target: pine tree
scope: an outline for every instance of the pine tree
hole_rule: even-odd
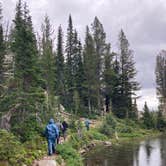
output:
[[[83,82],[85,78],[84,72],[83,61],[82,49],[82,45],[80,40],[78,40],[77,43],[77,57],[74,57],[77,59],[77,63],[75,63],[77,67],[76,66],[75,77],[75,82],[76,88],[78,91],[80,95],[81,96],[82,96],[83,84]]]
[[[123,31],[122,29],[119,35],[119,45],[120,53],[119,57],[120,73],[120,80],[119,84],[120,88],[120,92],[117,94],[120,94],[119,99],[119,103],[117,107],[118,108],[114,108],[117,116],[123,118],[127,117],[131,117],[132,107],[132,95],[136,95],[135,94],[134,92],[139,89],[139,85],[135,79],[136,74],[135,63],[133,59],[133,54],[131,50],[129,48],[129,43]],[[117,111],[119,112],[116,112]]]
[[[0,89],[1,89],[0,91],[3,90],[3,85],[1,85],[5,83],[4,82],[5,70],[4,66],[5,54],[6,50],[5,47],[4,34],[3,30],[2,17],[2,7],[0,2]]]
[[[163,50],[157,55],[156,62],[156,70],[155,72],[156,74],[157,94],[159,98],[160,104],[159,109],[165,117],[166,113],[166,51],[164,50]]]
[[[14,21],[14,27],[12,37],[12,43],[11,47],[14,54],[14,78],[13,82],[12,87],[5,98],[1,102],[2,106],[5,102],[5,107],[1,109],[8,110],[11,115],[10,118],[11,118],[10,123],[13,131],[20,135],[26,139],[27,133],[25,135],[25,129],[23,130],[24,124],[32,118],[35,125],[37,115],[39,116],[41,112],[41,108],[44,104],[45,99],[44,92],[41,87],[41,79],[39,67],[38,62],[38,54],[35,35],[33,31],[32,22],[27,7],[23,7],[21,0],[19,0],[16,9],[16,15]],[[34,131],[36,126],[26,126],[28,131]]]
[[[29,91],[31,86],[36,86],[38,82],[38,74],[37,55],[38,51],[37,53],[36,39],[34,34],[33,31],[31,18],[28,12],[29,11],[22,11],[22,5],[20,0],[19,2],[16,9],[16,16],[14,22],[15,26],[13,38],[12,49],[15,55],[15,65],[14,70],[15,74],[15,78],[19,80],[20,85],[20,89],[21,89],[26,92],[27,91],[28,92]]]
[[[157,113],[157,121],[156,125],[157,129],[162,131],[166,126],[166,123],[165,119],[161,110],[160,109]]]
[[[73,74],[74,90],[74,94],[73,98],[75,105],[74,103],[75,111],[78,112],[78,110],[81,106],[82,93],[83,89],[83,84],[82,84],[84,80],[84,71],[83,66],[82,51],[82,47],[81,43],[78,39],[77,31],[75,29],[74,36],[74,46],[73,63]]]
[[[113,78],[114,78],[114,83],[113,87],[111,100],[112,104],[112,110],[114,114],[118,116],[118,114],[119,116],[121,111],[120,108],[120,102],[119,102],[121,98],[120,87],[121,89],[120,82],[120,63],[118,58],[119,58],[117,53],[115,53],[115,59],[113,63],[113,71],[114,71],[113,73],[115,74]]]
[[[104,31],[103,25],[102,25],[97,17],[96,16],[92,25],[93,36],[94,40],[95,51],[95,55],[96,71],[96,79],[97,77],[96,84],[94,86],[96,87],[97,97],[97,108],[99,112],[100,112],[103,106],[101,91],[102,91],[101,86],[101,82],[103,79],[103,72],[104,64],[104,60],[106,45],[105,41],[106,37],[106,35]]]
[[[56,95],[58,95],[60,98],[60,102],[63,103],[64,103],[65,97],[65,71],[64,60],[63,43],[63,37],[62,30],[61,26],[59,26],[58,31],[57,44],[57,48],[55,62],[56,74],[55,72],[56,78],[56,83],[55,87]]]
[[[96,109],[97,102],[96,95],[97,97],[96,90],[96,86],[95,88],[97,78],[96,77],[96,69],[95,64],[96,66],[95,57],[95,47],[93,38],[89,30],[89,28],[87,25],[86,30],[86,34],[84,47],[83,52],[83,62],[85,77],[85,81],[83,82],[84,90],[84,104],[87,108],[88,106],[88,113],[90,113],[95,109]]]
[[[145,125],[147,129],[153,128],[154,126],[154,122],[153,117],[151,112],[150,114],[150,111],[148,107],[146,102],[145,102],[143,110],[144,110],[143,115],[143,124]]]
[[[113,93],[116,81],[116,74],[114,68],[114,61],[115,53],[111,53],[110,50],[110,45],[109,43],[106,47],[106,51],[107,50],[104,58],[105,62],[104,73],[104,92],[105,98],[106,112],[109,112],[110,111],[110,107],[112,107],[111,98],[112,100],[113,94]]]
[[[54,61],[55,61],[53,50],[53,46],[52,41],[53,43],[52,37],[51,39],[52,31],[50,21],[48,17],[49,16],[45,16],[44,23],[42,25],[42,45],[41,62],[42,74],[43,78],[45,81],[45,86],[46,92],[48,96],[48,109],[52,109],[54,100],[53,96],[55,95],[55,90],[54,92],[55,84],[55,65]]]
[[[74,47],[74,33],[72,19],[70,14],[69,18],[67,32],[66,51],[65,49],[66,56],[65,73],[66,87],[65,89],[66,93],[66,97],[65,101],[66,101],[65,105],[69,108],[71,109],[72,108],[73,98],[73,90],[74,86],[73,73],[73,63]]]
[[[134,100],[134,103],[132,104],[132,108],[131,112],[130,117],[131,118],[134,120],[138,120],[139,116],[138,118],[138,111],[137,102],[137,98],[132,99]]]

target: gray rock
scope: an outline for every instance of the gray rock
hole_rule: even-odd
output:
[[[103,143],[105,144],[103,145],[108,146],[112,146],[112,143],[107,141]]]
[[[82,155],[86,153],[86,150],[85,149],[81,149],[80,151],[80,155],[81,153]]]

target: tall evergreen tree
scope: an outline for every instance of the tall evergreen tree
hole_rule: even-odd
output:
[[[74,86],[73,73],[73,64],[74,48],[74,33],[72,19],[71,14],[69,17],[67,32],[67,33],[66,50],[65,48],[66,55],[66,59],[65,72],[66,88],[66,101],[65,105],[69,108],[72,106],[73,100],[73,90]]]
[[[115,59],[113,63],[113,70],[114,72],[112,73],[115,73],[114,78],[114,83],[113,87],[111,100],[112,104],[112,110],[115,115],[118,115],[120,110],[120,96],[121,98],[120,90],[121,86],[120,88],[120,63],[118,58],[119,58],[117,53],[115,53]]]
[[[32,25],[31,17],[27,8],[23,8],[23,6],[21,0],[19,0],[19,1],[16,8],[16,15],[14,21],[14,28],[12,37],[12,50],[14,54],[14,81],[12,94],[13,98],[12,105],[15,109],[17,116],[15,116],[15,118],[24,120],[25,118],[29,116],[34,112],[38,112],[38,105],[42,104],[44,98],[44,94],[40,86],[41,77],[40,75],[38,61],[38,53],[36,44],[36,40]],[[11,105],[8,106],[11,107]]]
[[[162,129],[163,131],[166,126],[165,116],[164,118],[163,113],[160,109],[157,113],[157,121],[156,125],[157,129],[162,131]]]
[[[117,116],[122,118],[127,117],[131,117],[132,107],[132,95],[136,95],[135,94],[134,92],[139,89],[139,85],[137,81],[135,79],[136,74],[135,63],[133,59],[133,54],[131,50],[129,48],[129,43],[123,31],[124,30],[121,30],[119,36],[119,45],[120,53],[119,57],[120,77],[119,88],[120,86],[119,98],[118,102],[119,102],[118,106],[113,109],[115,109],[115,113]]]
[[[45,16],[44,23],[42,25],[42,46],[41,63],[43,79],[45,80],[45,86],[46,92],[48,96],[48,109],[52,109],[53,107],[54,98],[53,97],[55,94],[54,90],[55,86],[55,62],[54,64],[55,59],[53,51],[53,41],[51,37],[52,33],[51,25],[48,16]]]
[[[101,90],[102,92],[101,85],[101,80],[103,80],[103,76],[104,60],[105,52],[106,48],[106,44],[105,39],[106,39],[106,35],[104,31],[103,25],[102,25],[97,17],[96,16],[92,25],[93,36],[94,40],[95,51],[95,55],[96,71],[96,78],[97,78],[96,82],[94,86],[96,87],[97,97],[97,108],[99,112],[101,111],[103,103],[102,101]]]
[[[159,98],[160,104],[159,109],[165,117],[166,113],[166,51],[164,50],[163,50],[157,55],[156,62],[156,72],[155,70],[156,76],[157,92],[157,94]]]
[[[4,77],[5,71],[4,67],[5,53],[5,47],[4,34],[3,30],[2,17],[2,7],[0,2],[0,89],[3,89],[3,85],[2,85],[4,82]]]
[[[64,58],[63,41],[62,27],[60,26],[59,25],[58,31],[57,44],[57,48],[55,61],[56,75],[56,86],[55,84],[56,96],[57,94],[60,98],[60,102],[63,103],[64,103],[65,97],[65,73]]]
[[[74,36],[74,46],[73,63],[73,74],[74,90],[74,100],[75,104],[74,105],[76,113],[81,106],[82,93],[83,89],[84,73],[83,65],[82,52],[82,47],[81,43],[78,39],[77,31],[75,29]]]
[[[145,126],[145,127],[149,129],[154,127],[154,123],[153,116],[148,107],[146,102],[145,102],[143,110],[144,110],[143,115],[143,122]]]
[[[34,34],[33,31],[31,18],[28,12],[29,11],[23,11],[22,7],[21,0],[20,0],[17,6],[16,11],[16,16],[14,21],[15,27],[14,31],[12,48],[15,55],[15,71],[14,69],[15,74],[15,78],[19,80],[20,82],[20,88],[24,91],[29,91],[31,86],[35,86],[37,85],[38,75],[37,55],[38,51],[37,53],[36,39]]]
[[[82,45],[80,40],[78,40],[77,43],[77,53],[75,57],[75,59],[77,63],[74,64],[76,64],[75,77],[75,84],[78,91],[81,96],[82,94],[83,86],[83,82],[85,78],[84,74],[83,61],[82,49]]]
[[[113,93],[116,81],[116,74],[114,68],[114,61],[115,53],[111,53],[110,50],[110,45],[109,43],[106,47],[106,51],[107,50],[104,58],[105,62],[104,73],[104,94],[105,98],[106,112],[109,112],[111,107],[112,107],[111,98],[112,100],[113,94]]]
[[[85,81],[83,82],[84,86],[83,84],[85,90],[84,91],[84,105],[88,107],[88,112],[91,113],[95,108],[96,110],[97,101],[96,97],[97,95],[95,89],[97,88],[95,87],[97,78],[96,77],[96,69],[95,64],[96,66],[95,55],[95,47],[93,38],[91,34],[88,25],[86,28],[86,34],[84,47],[83,52],[83,62],[85,77]]]
[[[132,103],[132,108],[131,112],[130,117],[131,118],[134,120],[138,120],[139,116],[138,118],[138,111],[137,102],[137,98],[132,99],[134,100],[133,105]]]

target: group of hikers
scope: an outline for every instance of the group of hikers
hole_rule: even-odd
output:
[[[48,155],[51,155],[56,153],[56,145],[60,143],[61,143],[61,135],[63,138],[65,142],[67,135],[68,123],[64,120],[62,123],[60,122],[55,123],[54,121],[55,120],[51,118],[49,121],[49,122],[46,127],[45,130],[44,134],[47,140],[48,146]],[[85,126],[88,131],[90,129],[90,125],[91,123],[89,119],[86,119],[84,123],[85,123]],[[78,124],[78,133],[80,133],[81,129],[81,128]],[[81,122],[79,121],[80,123],[79,124],[81,124]]]
[[[47,138],[48,148],[48,155],[51,155],[56,152],[55,151],[56,144],[59,144],[60,142],[61,134],[63,137],[65,141],[66,137],[66,133],[68,126],[67,122],[65,121],[64,120],[61,124],[60,122],[56,123],[55,123],[53,119],[50,119],[48,125],[47,125],[44,133],[46,138]]]

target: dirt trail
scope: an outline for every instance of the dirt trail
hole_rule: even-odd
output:
[[[42,159],[34,162],[35,163],[31,166],[58,166],[56,162],[56,160],[57,156],[55,155],[51,156],[46,156]]]

